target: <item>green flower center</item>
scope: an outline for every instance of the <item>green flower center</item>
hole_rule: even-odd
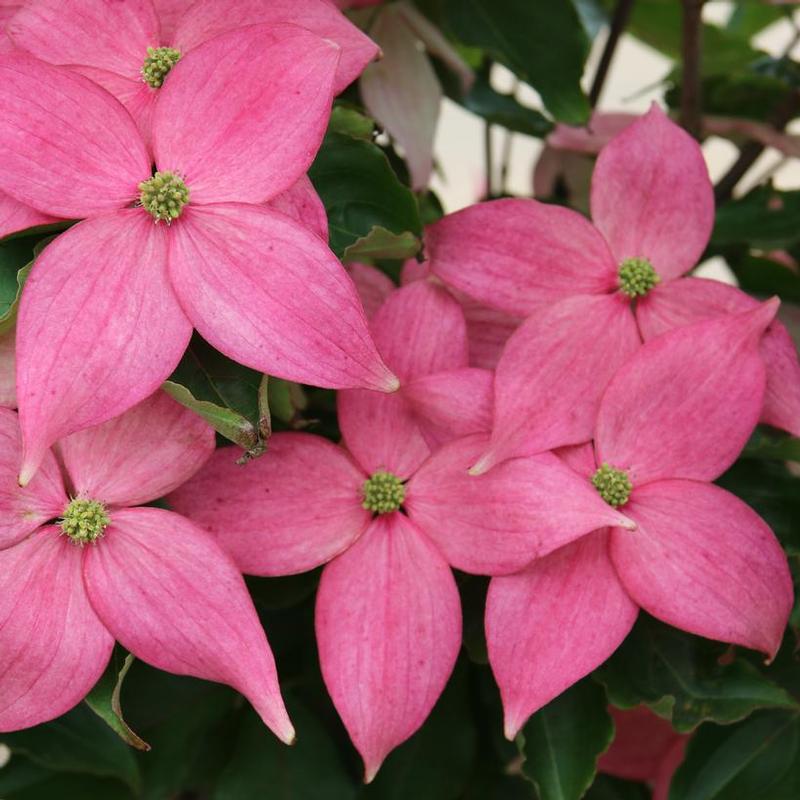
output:
[[[390,513],[399,510],[405,498],[405,488],[402,482],[394,475],[388,472],[377,472],[364,482],[363,489],[363,507],[368,510],[380,514]]]
[[[628,475],[624,470],[616,469],[605,462],[595,473],[591,480],[601,497],[611,506],[618,507],[625,505],[628,501],[633,487]]]
[[[152,215],[157,222],[162,220],[169,223],[180,216],[183,208],[189,200],[189,191],[183,180],[171,171],[158,172],[151,178],[139,184],[141,205]]]
[[[64,510],[60,525],[64,534],[68,536],[73,543],[80,545],[93,542],[102,537],[105,530],[111,521],[104,504],[96,501],[80,498],[73,498]]]
[[[632,298],[645,295],[660,282],[660,277],[657,273],[648,259],[642,258],[630,258],[622,262],[619,267],[619,285],[622,292]]]
[[[160,88],[166,76],[175,65],[181,57],[180,51],[176,49],[168,47],[157,47],[159,48],[147,47],[147,54],[140,72],[144,81],[152,88]]]

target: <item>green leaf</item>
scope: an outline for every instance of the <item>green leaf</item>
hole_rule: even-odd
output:
[[[761,249],[780,249],[789,247],[800,240],[800,227],[797,222],[800,211],[800,191],[780,191],[761,185],[744,196],[718,208],[714,228],[711,239],[711,245],[726,246],[733,244],[743,244]]]
[[[755,257],[750,255],[746,255],[741,258],[729,258],[728,262],[739,282],[741,288],[749,293],[765,297],[777,295],[784,301],[800,303],[800,276],[792,270],[772,259]]]
[[[545,105],[552,115],[561,121],[577,125],[587,122],[590,107],[579,85],[590,44],[573,5],[569,0],[554,0],[544,3],[527,0],[447,0],[445,11],[449,25],[455,35],[466,44],[482,47],[496,60],[508,67],[512,72],[539,92]]]
[[[120,695],[124,679],[134,660],[134,656],[117,647],[108,666],[98,682],[84,700],[87,704],[121,739],[134,748],[145,751],[150,750],[150,746],[133,731],[124,720],[120,700]]]
[[[672,779],[669,800],[791,800],[800,796],[800,721],[797,715],[783,712],[763,712],[754,715],[739,725],[724,727],[704,725],[689,742],[685,759]]]
[[[728,646],[679,631],[642,614],[632,632],[608,662],[594,673],[606,686],[610,701],[617,706],[629,709],[643,702],[671,722],[675,730],[689,732],[706,720],[724,723],[735,722],[762,708],[796,708],[797,704],[790,694],[760,673],[756,667],[742,658],[721,660]]]
[[[355,108],[341,103],[336,103],[333,108],[329,124],[329,131],[371,141],[375,127],[375,121]]]
[[[20,756],[15,756],[8,765],[0,769],[0,796],[5,800],[51,800],[58,798],[81,800],[133,800],[134,795],[119,781],[107,778],[99,778],[87,775],[78,775],[54,772],[43,768]]]
[[[741,454],[741,458],[752,459],[783,460],[800,461],[800,439],[780,431],[759,427],[752,435],[745,449]]]
[[[368,234],[346,248],[343,254],[343,260],[352,261],[374,259],[392,259],[403,260],[414,257],[421,248],[421,243],[418,237],[407,231],[399,235],[379,226],[373,226]]]
[[[343,256],[346,250],[361,240],[369,237],[375,227],[393,234],[405,237],[404,245],[410,245],[411,237],[420,238],[422,232],[417,202],[412,192],[400,182],[383,151],[373,143],[339,133],[328,133],[309,174],[325,206],[329,221],[330,246],[339,257]],[[372,246],[369,242],[360,244],[360,248]]]
[[[532,716],[518,738],[521,752],[525,757],[521,771],[536,785],[540,800],[580,800],[594,779],[598,757],[611,745],[614,734],[614,725],[607,708],[606,694],[601,687],[588,679],[576,684]]]
[[[585,800],[652,800],[652,794],[646,785],[639,783],[618,778],[603,774],[599,774],[585,796]]]
[[[0,241],[0,335],[11,329],[14,323],[20,296],[23,286],[32,266],[37,251],[35,246],[39,239],[28,236]]]

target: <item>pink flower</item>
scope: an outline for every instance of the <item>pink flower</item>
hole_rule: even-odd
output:
[[[715,282],[679,277],[694,266],[708,242],[714,215],[713,190],[697,143],[656,108],[622,131],[601,153],[592,176],[591,202],[594,226],[573,210],[529,200],[502,200],[481,204],[444,218],[427,230],[431,270],[449,285],[504,312],[528,318],[509,340],[496,371],[494,426],[491,446],[474,468],[482,472],[504,458],[588,440],[600,398],[613,373],[649,338],[667,327],[748,309],[754,301],[739,291]],[[769,383],[762,420],[800,435],[800,366],[791,338],[779,322],[774,322],[761,347]]]
[[[600,529],[542,558],[520,574],[492,579],[487,600],[486,628],[489,657],[504,702],[506,735],[513,738],[528,716],[602,663],[619,645],[631,629],[640,607],[664,622],[697,635],[754,648],[773,657],[779,646],[793,601],[792,582],[784,553],[767,524],[738,498],[710,483],[734,462],[758,420],[765,389],[765,371],[758,344],[778,305],[772,300],[750,311],[676,329],[643,345],[613,377],[601,401],[594,428],[594,444],[567,448],[563,458],[610,504],[636,523],[637,530]]]
[[[37,259],[22,296],[17,333],[17,391],[24,447],[21,481],[29,480],[48,447],[54,440],[117,415],[154,391],[176,366],[195,327],[213,346],[244,365],[291,380],[329,387],[365,386],[391,392],[398,383],[378,358],[353,283],[320,238],[283,215],[257,204],[292,186],[305,172],[321,140],[329,114],[337,47],[297,27],[250,26],[215,38],[183,57],[160,92],[153,121],[153,144],[157,173],[152,175],[151,158],[129,115],[110,95],[80,75],[18,53],[0,57],[0,142],[7,155],[0,176],[0,189],[45,212],[68,217],[90,217],[58,237]]]
[[[73,435],[57,443],[57,455],[48,451],[34,480],[24,490],[15,485],[20,443],[16,414],[0,408],[0,732],[21,729],[52,719],[69,710],[87,694],[106,667],[115,639],[138,658],[167,671],[227,683],[243,693],[278,737],[289,743],[295,735],[281,699],[273,657],[244,582],[231,560],[212,539],[180,515],[154,507],[137,507],[171,491],[198,469],[214,450],[214,433],[197,417],[160,392],[127,413],[103,425]]]

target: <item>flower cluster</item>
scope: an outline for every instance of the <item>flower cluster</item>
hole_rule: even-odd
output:
[[[329,693],[372,781],[387,755],[422,725],[451,675],[462,643],[461,600],[453,570],[491,577],[484,620],[489,660],[503,699],[506,736],[513,739],[529,716],[605,661],[629,634],[640,609],[684,631],[776,655],[794,597],[786,557],[767,524],[744,503],[713,483],[736,459],[759,421],[800,435],[800,363],[773,299],[762,303],[726,284],[687,276],[706,248],[715,212],[711,187],[700,147],[656,107],[624,129],[600,153],[592,180],[592,222],[572,210],[527,199],[495,200],[443,217],[426,231],[426,264],[407,263],[400,288],[367,264],[342,266],[326,245],[324,214],[306,173],[326,131],[333,96],[358,76],[377,50],[328,0],[195,2],[187,15],[180,4],[110,3],[86,0],[32,0],[11,18],[0,61],[1,235],[55,220],[76,220],[39,254],[24,289],[16,325],[16,411],[0,409],[0,732],[32,726],[66,712],[87,694],[107,665],[114,641],[157,668],[230,684],[245,695],[279,739],[294,739],[271,652],[242,575],[286,576],[322,567],[315,624],[321,671]],[[290,381],[336,390],[341,444],[309,431],[276,433],[263,456],[242,467],[203,421],[158,390],[185,352],[193,329],[233,361]],[[146,505],[165,495],[170,511]]]

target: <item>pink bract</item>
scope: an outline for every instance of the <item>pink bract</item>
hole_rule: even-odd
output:
[[[49,445],[60,437],[118,415],[153,392],[176,366],[195,327],[213,346],[244,365],[290,380],[336,388],[362,386],[391,392],[398,384],[377,353],[352,281],[318,236],[261,203],[296,185],[302,178],[322,138],[329,115],[338,50],[335,45],[295,26],[257,25],[224,34],[192,50],[176,65],[160,93],[153,120],[153,151],[157,170],[178,175],[188,188],[188,202],[171,225],[158,225],[144,207],[135,207],[140,183],[152,177],[151,157],[127,112],[113,97],[82,76],[19,53],[0,57],[0,142],[9,154],[0,177],[0,189],[46,213],[85,218],[45,248],[32,270],[21,301],[17,334],[17,393],[24,446],[21,482],[29,481]],[[41,97],[40,105],[28,102],[32,94]]]
[[[163,670],[230,684],[248,698],[268,726],[285,742],[293,741],[294,732],[281,699],[273,656],[241,576],[230,558],[211,537],[178,514],[153,507],[134,507],[171,491],[200,467],[214,451],[214,433],[202,420],[160,392],[118,418],[66,438],[56,445],[64,477],[54,454],[48,451],[36,476],[24,490],[15,484],[20,442],[16,414],[0,408],[0,664],[0,732],[18,730],[50,720],[69,710],[89,692],[107,665],[115,639],[137,657]],[[73,499],[102,503],[107,519],[94,540],[75,540],[51,520],[69,514]]]

